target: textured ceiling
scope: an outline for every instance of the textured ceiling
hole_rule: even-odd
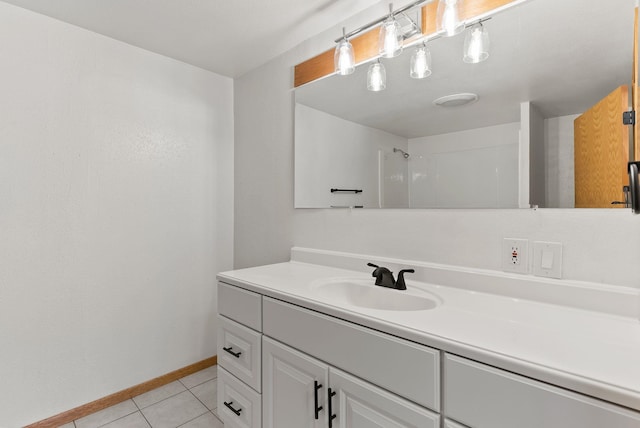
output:
[[[384,2],[376,0],[131,0],[3,0],[9,3],[40,13],[151,51],[227,76],[236,77],[266,62],[303,41],[335,25],[338,21],[349,17],[373,5]]]

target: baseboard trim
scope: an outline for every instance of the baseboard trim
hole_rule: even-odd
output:
[[[115,393],[80,406],[73,409],[34,423],[27,426],[24,428],[56,428],[80,418],[86,416],[144,393],[204,369],[217,364],[217,355],[206,359],[134,386]]]

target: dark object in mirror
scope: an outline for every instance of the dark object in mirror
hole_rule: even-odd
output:
[[[638,175],[640,164],[640,162],[629,162],[628,165],[629,180],[630,194],[631,206],[633,214],[640,214],[640,184],[638,180]]]

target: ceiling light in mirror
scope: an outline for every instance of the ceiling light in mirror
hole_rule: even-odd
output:
[[[433,101],[434,105],[442,107],[458,107],[476,102],[479,98],[477,94],[471,93],[458,93],[460,94],[455,94],[441,97]]]
[[[436,28],[438,32],[443,31],[445,36],[448,37],[456,35],[462,32],[465,27],[464,21],[460,21],[460,13],[462,2],[464,0],[439,0],[436,18]]]
[[[415,50],[411,58],[410,65],[410,77],[416,79],[421,79],[430,76],[432,72],[431,69],[432,62],[431,58],[431,54],[425,44],[422,44]]]
[[[352,74],[355,70],[355,57],[352,44],[348,41],[345,35],[345,29],[343,26],[343,34],[344,38],[340,41],[336,47],[334,55],[334,64],[336,73],[342,76]]]
[[[378,61],[370,65],[368,70],[367,77],[367,89],[370,91],[376,92],[384,90],[386,87],[386,71],[384,66],[378,59]]]
[[[398,56],[402,52],[403,46],[403,36],[402,31],[398,22],[392,14],[392,4],[389,5],[390,12],[389,16],[382,24],[380,28],[378,45],[380,56],[387,58],[392,58]]]
[[[486,60],[489,56],[489,48],[490,42],[488,33],[485,27],[479,22],[470,28],[465,37],[463,62],[468,63],[478,63]]]

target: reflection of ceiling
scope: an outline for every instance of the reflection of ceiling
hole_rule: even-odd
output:
[[[9,3],[40,13],[151,51],[228,76],[235,77],[264,63],[318,33],[334,26],[337,20],[349,17],[377,3],[381,0],[268,0],[29,0],[3,0]]]
[[[410,79],[408,74],[411,49],[406,50],[400,57],[383,61],[387,71],[387,90],[376,93],[366,91],[367,65],[361,65],[351,76],[332,76],[296,89],[296,101],[343,118],[409,138],[519,121],[521,102],[532,101],[546,118],[581,113],[621,84],[630,83],[632,71],[634,2],[629,0],[530,0],[495,16],[485,23],[491,38],[490,58],[486,61],[475,65],[462,63],[464,35],[436,40],[428,43],[433,59],[433,75],[423,80]],[[461,92],[471,92],[479,95],[479,101],[471,105],[450,109],[432,106],[432,101],[442,96]]]

